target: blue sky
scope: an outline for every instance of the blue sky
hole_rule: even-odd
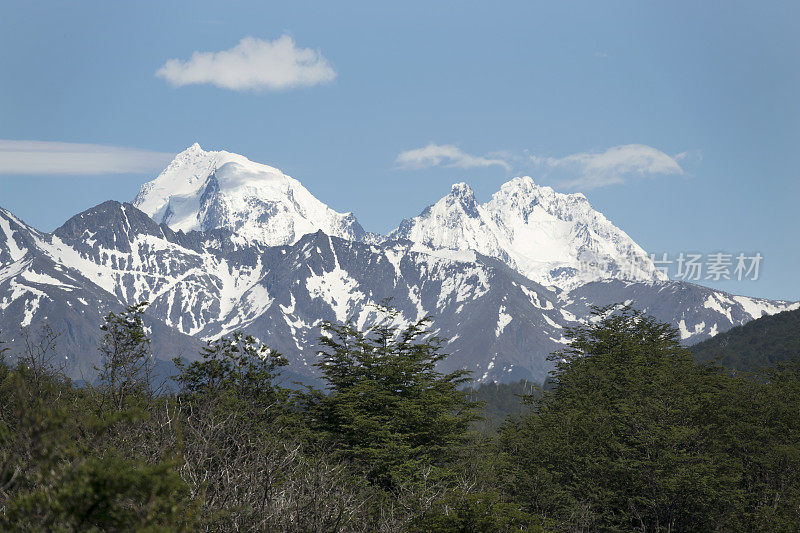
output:
[[[132,200],[141,184],[155,176],[162,161],[196,141],[207,149],[226,149],[272,165],[301,180],[312,193],[338,211],[354,211],[366,229],[384,233],[447,193],[452,182],[468,181],[483,201],[512,175],[525,175],[563,191],[582,190],[595,206],[651,253],[762,253],[759,281],[703,282],[739,294],[800,300],[798,228],[800,119],[800,5],[796,2],[401,2],[326,3],[208,2],[28,2],[3,3],[0,16],[0,204],[39,229],[52,230],[73,214],[107,199]],[[301,63],[275,63],[280,76],[236,72],[236,57],[270,59],[282,50]],[[98,155],[82,165],[58,157],[64,146],[51,143],[85,143]],[[39,159],[35,170],[24,170],[24,150],[34,145],[55,153],[50,163]],[[192,54],[227,52],[227,56],[201,56],[191,63]],[[255,52],[243,52],[247,36]],[[42,145],[9,141],[41,141]]]

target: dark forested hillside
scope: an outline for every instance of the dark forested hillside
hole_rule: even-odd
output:
[[[792,311],[786,311],[773,315],[763,317],[732,329],[691,347],[694,358],[699,361],[710,361],[715,360],[721,365],[729,370],[750,371],[766,367],[800,357],[800,309]]]
[[[528,406],[527,398],[538,397],[542,391],[541,385],[527,380],[521,380],[516,382],[506,383],[490,382],[468,389],[468,396],[471,400],[480,404],[482,417],[479,426],[489,429],[496,428],[510,417],[517,417],[527,410]]]

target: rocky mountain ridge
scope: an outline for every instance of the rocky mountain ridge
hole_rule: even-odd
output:
[[[13,346],[20,347],[20,327],[34,329],[46,323],[62,333],[60,350],[73,377],[88,376],[97,361],[98,327],[105,313],[142,301],[150,302],[147,313],[157,357],[167,360],[177,355],[192,358],[202,341],[237,329],[246,330],[289,357],[291,375],[313,378],[319,320],[352,321],[365,328],[387,318],[378,311],[378,303],[389,297],[398,310],[398,326],[431,314],[435,333],[448,339],[446,366],[469,368],[477,381],[543,380],[552,366],[546,355],[565,346],[564,330],[588,319],[591,306],[622,302],[637,306],[679,327],[687,343],[703,339],[764,314],[799,307],[795,304],[734,296],[690,283],[663,281],[638,282],[611,280],[592,282],[569,291],[552,290],[525,277],[501,261],[477,252],[430,248],[404,239],[367,243],[330,236],[320,231],[305,235],[291,245],[271,246],[238,239],[227,229],[185,233],[156,222],[129,203],[105,202],[70,219],[52,234],[38,232],[6,211],[0,210],[0,330]]]

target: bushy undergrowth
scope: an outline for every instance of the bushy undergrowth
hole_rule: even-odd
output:
[[[276,385],[286,359],[245,334],[235,333],[208,344],[198,362],[177,361],[176,392],[163,391],[152,381],[152,354],[142,321],[143,305],[106,317],[98,382],[77,388],[58,370],[55,334],[47,330],[30,336],[24,353],[8,354],[0,368],[0,529],[27,531],[574,531],[793,531],[800,519],[800,365],[791,362],[757,375],[732,377],[716,367],[695,364],[672,328],[634,311],[597,310],[599,320],[571,332],[571,348],[554,356],[558,368],[546,390],[525,384],[464,389],[470,377],[464,372],[440,373],[436,365],[444,356],[425,319],[402,330],[383,325],[362,333],[351,324],[325,324],[318,367],[328,389],[289,390]],[[520,410],[511,399],[524,394],[528,406]]]

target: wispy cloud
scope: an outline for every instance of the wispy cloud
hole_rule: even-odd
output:
[[[173,158],[174,154],[120,147],[91,144],[22,140],[0,140],[0,175],[93,175],[153,172],[162,169]]]
[[[650,146],[638,144],[629,144],[609,148],[603,152],[594,153],[590,152],[574,154],[559,158],[531,156],[531,160],[537,167],[556,171],[565,178],[564,186],[577,188],[588,189],[623,183],[630,177],[642,177],[660,175],[683,175],[684,171],[678,162],[687,156],[686,152],[672,156]]]
[[[495,165],[504,167],[507,171],[511,169],[511,165],[498,154],[487,157],[472,155],[464,152],[456,146],[451,144],[445,145],[431,143],[424,147],[401,152],[396,159],[396,164],[403,168],[416,169],[439,166],[461,168],[468,168],[487,167]]]
[[[415,169],[434,167],[473,168],[497,165],[502,167],[508,172],[525,172],[532,171],[565,188],[588,189],[623,183],[629,178],[662,175],[685,175],[680,162],[690,159],[701,159],[700,151],[684,152],[671,156],[658,149],[642,144],[630,144],[611,147],[601,152],[582,152],[558,158],[526,154],[517,154],[507,151],[495,151],[482,156],[466,153],[454,144],[439,145],[432,143],[424,147],[401,152],[394,161],[400,168]]]
[[[170,59],[155,73],[162,78],[177,87],[194,84],[211,84],[221,88],[240,91],[253,90],[283,90],[298,87],[311,86],[331,81],[336,77],[336,73],[327,60],[318,50],[297,47],[293,39],[288,35],[284,35],[272,41],[248,37],[243,38],[237,45],[230,49],[217,52],[194,52],[189,60]]]

